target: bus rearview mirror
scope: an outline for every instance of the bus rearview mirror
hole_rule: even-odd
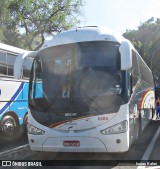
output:
[[[121,70],[126,70],[131,68],[132,66],[132,61],[131,48],[131,44],[127,41],[123,41],[125,42],[122,42],[119,49],[121,57]]]
[[[20,79],[22,76],[23,68],[23,64],[26,57],[29,57],[34,58],[35,57],[37,52],[33,51],[27,51],[27,52],[20,54],[17,56],[14,64],[14,75],[15,79]]]

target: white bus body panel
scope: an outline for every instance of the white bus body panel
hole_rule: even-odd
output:
[[[64,31],[58,34],[52,39],[44,44],[40,50],[50,47],[55,46],[67,44],[82,42],[97,41],[113,41],[121,43],[123,41],[127,41],[128,43],[128,40],[119,35],[104,27],[86,27],[84,28],[80,28],[73,30]]]
[[[17,54],[26,52],[26,50],[22,49],[12,46],[6,44],[0,43],[0,50],[5,51],[7,51],[12,53],[16,53]]]
[[[30,112],[28,119],[29,119],[29,123],[35,126],[44,131],[45,131],[45,135],[36,135],[28,134],[29,142],[32,151],[41,151],[62,152],[123,152],[128,151],[129,147],[129,121],[128,104],[126,104],[121,106],[119,110],[113,118],[107,122],[92,129],[86,130],[81,130],[77,132],[72,131],[66,132],[58,131],[54,129],[43,126],[34,120]],[[127,131],[123,133],[108,135],[101,134],[101,132],[100,131],[112,126],[120,122],[125,121],[123,120],[127,120],[128,124],[127,127]],[[64,141],[68,140],[66,141],[72,140],[76,140],[80,141],[80,146],[78,147],[64,147],[63,142]],[[115,142],[119,139],[120,143]],[[31,142],[34,140],[34,143]]]

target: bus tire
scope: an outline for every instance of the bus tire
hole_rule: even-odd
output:
[[[10,115],[7,115],[3,117],[1,122],[2,136],[2,140],[9,142],[10,141],[16,140],[18,137],[19,133],[18,129],[19,127],[15,118]]]
[[[152,108],[152,120],[154,118],[155,114],[155,110],[156,109]]]
[[[134,140],[135,144],[139,143],[141,134],[142,133],[141,122],[141,117],[139,117],[136,121],[135,125],[134,134],[135,139]]]
[[[24,118],[23,124],[24,136],[24,137],[28,139],[27,136],[27,130],[28,118],[28,114],[26,114]]]

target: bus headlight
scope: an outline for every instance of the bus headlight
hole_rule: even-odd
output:
[[[115,125],[100,131],[102,133],[100,134],[108,135],[113,134],[117,134],[122,133],[127,131],[127,120],[123,121]]]
[[[38,135],[44,135],[45,133],[46,132],[28,123],[27,127],[28,131],[29,134]]]

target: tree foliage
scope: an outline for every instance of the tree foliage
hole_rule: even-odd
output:
[[[138,27],[138,30],[128,30],[122,35],[126,38],[130,40],[141,55],[148,64],[150,67],[151,63],[150,60],[153,54],[160,46],[160,19],[158,18],[156,19],[153,17],[143,23]]]
[[[0,20],[1,24],[0,29],[0,40],[3,42],[11,45],[29,49],[30,50],[36,50],[42,46],[47,36],[53,36],[57,33],[77,26],[80,21],[79,16],[83,15],[82,14],[83,0],[35,0],[37,1],[31,0],[2,0],[0,3],[1,7],[0,16],[1,16]]]
[[[160,73],[156,73],[158,72],[160,72],[160,68],[159,64],[160,58],[160,19],[152,17],[143,23],[141,23],[137,30],[128,30],[122,35],[125,37],[130,40],[143,58],[146,62],[151,68],[153,72],[154,76],[156,74],[156,78],[160,79]]]

